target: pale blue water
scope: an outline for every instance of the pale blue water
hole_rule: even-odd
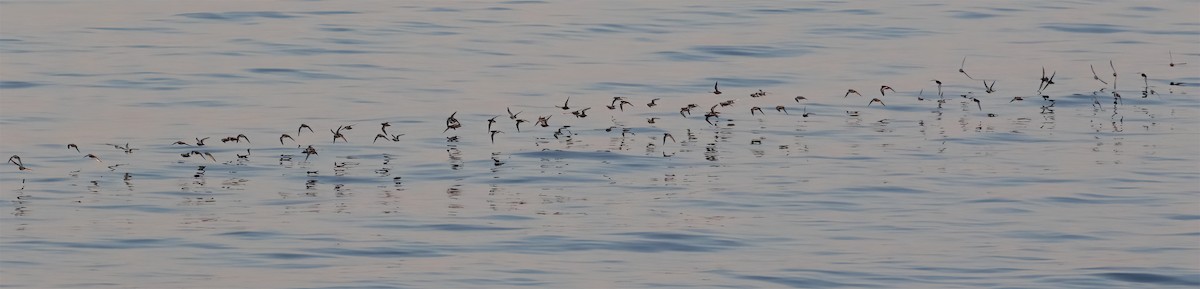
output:
[[[20,156],[27,171],[11,163],[0,166],[0,184],[7,214],[0,218],[0,286],[7,288],[677,288],[1177,288],[1200,286],[1200,18],[1196,1],[943,3],[929,2],[556,2],[550,1],[381,3],[302,1],[163,3],[152,1],[4,1],[0,14],[0,154]],[[711,125],[702,116],[715,104],[735,100]],[[622,111],[605,108],[619,95],[631,102]],[[446,118],[454,112],[463,127],[444,132]],[[1039,92],[1043,68],[1056,82]],[[215,161],[181,155],[194,151],[213,153]],[[518,132],[506,107],[527,121]],[[486,121],[494,116],[497,133],[492,144]],[[345,143],[328,131],[347,125]],[[220,142],[242,133],[252,142]],[[534,125],[538,116],[550,116],[548,128]],[[678,109],[694,102],[691,116],[681,116]],[[372,142],[386,121],[388,137]],[[320,152],[304,160],[308,144]],[[584,119],[569,113],[590,107]]]

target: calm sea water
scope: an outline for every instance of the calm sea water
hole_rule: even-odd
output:
[[[268,1],[3,1],[0,17],[0,154],[20,156],[26,171],[9,162],[0,169],[0,284],[6,288],[639,288],[651,287],[738,288],[1136,288],[1200,286],[1200,8],[1196,1],[963,2],[600,1],[418,2]],[[714,104],[735,99],[709,121],[703,116]],[[518,131],[506,108],[528,122]],[[463,127],[443,132],[452,113]],[[621,109],[608,109],[616,96],[630,102]],[[216,161],[180,154],[211,152]],[[689,103],[698,105],[686,118],[678,111]],[[535,126],[538,116],[549,116],[548,127]],[[343,142],[330,131],[346,125]],[[387,137],[373,142],[387,121]],[[250,140],[221,142],[242,133]],[[590,107],[583,119],[569,113]],[[310,144],[319,154],[301,153]]]

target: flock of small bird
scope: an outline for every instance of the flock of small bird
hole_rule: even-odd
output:
[[[1105,87],[1093,92],[1093,107],[1102,108],[1098,95],[1112,94],[1114,108],[1122,102],[1122,96],[1117,90],[1117,72],[1115,64],[1109,60],[1112,78],[1108,80],[1100,77],[1094,66],[1090,67],[1095,81],[1102,83]],[[198,157],[206,161],[217,162],[217,157],[210,152],[199,149],[208,145],[205,141],[211,137],[202,137],[191,142],[183,140],[177,141],[171,145],[193,148],[179,155],[184,158]],[[1041,113],[1052,114],[1056,101],[1042,92],[1055,84],[1056,71],[1047,72],[1043,66],[1036,92],[1044,101]],[[737,98],[713,102],[703,114],[705,123],[711,126],[718,126],[729,108],[735,105]],[[313,144],[300,145],[291,133],[283,133],[277,138],[281,146],[288,146],[288,141],[302,150],[298,153],[304,154],[306,162],[312,155],[319,155]],[[577,118],[587,118],[590,107],[574,107],[568,96],[560,105],[552,105],[564,115],[569,114]],[[966,72],[966,58],[964,57],[957,71],[971,81],[982,81],[984,94],[997,93],[996,80],[976,79]],[[629,97],[615,96],[605,107],[609,110],[622,112],[629,108],[637,107]],[[393,134],[387,130],[393,125],[384,121],[380,126],[380,133],[376,134],[372,142],[385,141],[399,142],[404,134]],[[345,134],[354,129],[355,124],[339,126],[330,130],[331,143],[349,142]],[[864,106],[869,107],[876,103],[885,108],[884,99],[889,93],[898,93],[890,85],[879,85],[879,97],[872,97]],[[496,126],[502,114],[486,119],[486,130],[492,143],[496,142],[496,135],[506,133]],[[521,115],[524,111],[513,112],[512,108],[506,108],[507,117],[514,123],[515,132],[522,132],[522,125],[531,122]],[[444,133],[463,128],[465,124],[456,117],[458,112],[453,112],[446,118]],[[944,94],[942,80],[932,79],[937,89],[937,109],[941,109],[947,101]],[[554,130],[551,136],[556,139],[574,136],[570,125],[563,125]],[[1141,94],[1143,98],[1156,94],[1145,73],[1137,73],[1144,80]],[[684,119],[691,119],[693,111],[702,105],[690,103],[679,108],[678,112]],[[243,141],[250,145],[250,138],[244,134],[219,138],[222,143],[239,143]],[[974,95],[974,91],[959,95],[963,100],[973,102],[979,111],[983,111],[981,98]],[[536,116],[533,126],[545,128],[551,126],[552,115]],[[17,154],[7,160],[21,171],[32,171]],[[138,149],[127,144],[107,144],[129,155]],[[298,138],[303,133],[316,134],[312,127],[306,124],[300,124],[295,134]],[[622,136],[632,133],[628,127],[611,126],[603,130],[610,132],[620,127]],[[718,80],[709,93],[716,96],[724,95]],[[760,89],[748,95],[752,98],[766,98],[769,93]],[[864,97],[859,91],[851,88],[845,91],[843,98],[853,96]],[[750,115],[765,114],[763,107],[754,106],[749,108]],[[652,109],[660,105],[660,98],[652,98],[645,106]],[[668,139],[675,143],[674,136],[664,131],[661,139],[664,146]],[[773,108],[777,112],[790,115],[785,105],[778,105]],[[102,163],[101,158],[92,152],[83,157]],[[791,99],[797,103],[807,102],[809,98],[802,96],[796,96]],[[82,154],[81,147],[73,143],[65,146]],[[240,160],[250,157],[250,149],[246,149],[246,154],[235,154]],[[647,123],[654,124],[663,119],[659,117],[646,118]],[[459,136],[446,136],[446,141],[452,143],[459,141]],[[923,88],[916,96],[918,101],[926,101]],[[859,111],[847,110],[846,115],[853,117],[859,116]],[[1013,96],[1008,103],[1025,100],[1023,96]],[[1173,62],[1173,54],[1169,53],[1171,58],[1170,67],[1187,64]],[[799,116],[807,118],[811,115],[806,108]],[[1170,82],[1169,86],[1184,86],[1183,82]],[[987,117],[996,117],[994,113],[988,113]],[[280,155],[290,159],[292,155]]]

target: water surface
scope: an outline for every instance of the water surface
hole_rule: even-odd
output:
[[[20,155],[28,171],[7,163],[0,172],[0,193],[8,213],[0,217],[0,267],[3,286],[15,288],[469,288],[553,287],[561,288],[727,287],[732,288],[1005,288],[1194,287],[1200,285],[1200,102],[1200,23],[1196,1],[1124,2],[891,3],[556,1],[363,3],[315,1],[205,2],[130,1],[4,1],[0,16],[0,154]],[[712,126],[702,116],[711,106],[734,99],[721,113]],[[373,140],[384,122],[399,141]],[[332,130],[348,125],[347,142],[333,142]],[[216,161],[180,156],[192,151],[212,153]],[[527,120],[518,132],[505,107]],[[615,96],[631,102],[621,110],[607,109]],[[496,138],[490,141],[486,120],[497,116]],[[464,127],[443,132],[452,112]],[[1055,83],[1039,91],[1043,68]],[[253,142],[220,142],[242,133]],[[537,116],[550,116],[549,127],[534,126]],[[320,152],[307,158],[300,150],[310,144]],[[687,118],[678,113],[687,104],[698,105]],[[585,119],[569,113],[590,106]],[[996,81],[990,94],[980,82]],[[895,89],[881,97],[881,84]],[[315,130],[296,132],[302,122]],[[716,81],[723,95],[710,94]]]

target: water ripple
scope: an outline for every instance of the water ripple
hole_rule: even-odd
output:
[[[1140,283],[1164,285],[1200,286],[1200,275],[1195,275],[1184,277],[1174,277],[1170,276],[1146,273],[1128,273],[1119,272],[1115,273],[1105,273],[1095,274],[1095,275],[1109,279],[1134,283]]]
[[[550,235],[546,235],[527,237],[521,240],[500,242],[500,246],[507,250],[531,253],[545,253],[579,251],[602,250],[636,252],[643,253],[666,252],[712,252],[731,249],[744,245],[739,241],[708,236],[689,234],[655,233],[623,233],[618,236],[634,236],[643,238],[635,240],[592,240]]]
[[[43,85],[39,83],[19,81],[0,81],[0,89],[19,89],[35,87]]]
[[[289,15],[285,13],[272,11],[234,11],[232,12],[201,12],[177,14],[177,16],[194,19],[210,20],[243,21],[258,18],[280,19],[289,18],[294,18],[299,16]]]
[[[1123,26],[1110,24],[1069,23],[1049,23],[1041,25],[1042,28],[1047,29],[1064,32],[1079,33],[1110,34],[1108,33],[1128,32],[1127,28]]]
[[[247,69],[248,72],[264,74],[287,76],[289,77],[305,79],[353,79],[348,77],[332,74],[312,72],[294,69],[280,68],[254,68],[252,69]]]

